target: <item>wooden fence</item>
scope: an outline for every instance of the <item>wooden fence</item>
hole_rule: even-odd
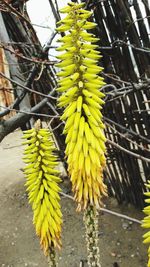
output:
[[[107,86],[103,88],[107,95],[104,111],[106,126],[106,134],[110,142],[108,142],[108,162],[105,177],[107,181],[110,193],[116,197],[119,202],[129,202],[140,208],[143,204],[143,200],[144,182],[150,178],[150,87],[150,27],[150,13],[148,1],[141,1],[113,0],[109,1],[85,1],[88,9],[94,10],[94,19],[98,25],[96,30],[96,34],[100,39],[100,49],[103,55],[102,64],[104,67],[104,76],[107,82]]]

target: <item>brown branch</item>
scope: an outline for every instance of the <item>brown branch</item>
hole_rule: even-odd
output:
[[[34,64],[34,65],[27,79],[26,80],[25,86],[28,87],[30,87],[39,71],[39,64]],[[43,59],[43,55],[45,59],[45,57],[48,53],[50,46],[51,48],[51,43],[56,33],[53,33],[48,42],[43,48],[42,52],[41,53],[40,55]],[[19,96],[15,99],[14,103],[9,107],[11,108],[15,108],[20,104],[22,100],[25,96],[27,92],[27,91],[28,90],[24,89],[23,88],[21,96]],[[8,114],[9,114],[10,111],[9,110],[5,110],[0,112],[0,117],[2,117]]]
[[[136,223],[141,224],[141,221],[137,219],[133,218],[123,214],[121,214],[117,212],[115,212],[105,208],[100,208],[100,211],[102,211],[115,216],[128,220]],[[65,192],[60,192],[60,196],[61,194],[62,196],[72,200],[74,201],[74,198],[73,197],[69,195],[64,193]]]
[[[1,72],[0,73],[0,77],[1,75],[4,79],[5,78],[15,84],[32,93],[35,93],[36,94],[47,98],[56,100],[58,98],[56,98],[51,95],[47,95],[43,93],[37,91],[27,87],[23,85],[8,77]],[[53,90],[52,93],[53,94],[55,90]]]
[[[10,118],[7,120],[1,120],[0,123],[0,142],[2,141],[4,137],[15,130],[19,127],[20,127],[26,123],[32,116],[31,114],[19,113],[14,116]],[[49,99],[45,98],[43,100],[33,107],[30,111],[30,113],[34,113],[34,114],[46,105],[46,103],[48,100]]]
[[[2,48],[7,51],[8,51],[13,54],[17,57],[21,58],[22,59],[33,63],[47,65],[53,65],[58,61],[54,60],[56,61],[43,60],[34,58],[36,57],[32,58],[29,58],[25,56],[21,53],[18,52],[18,49],[17,51],[9,48],[5,45],[2,43],[0,44],[0,48]]]
[[[119,128],[125,132],[123,133],[128,133],[143,140],[144,141],[145,141],[149,144],[150,143],[150,139],[147,138],[143,136],[136,132],[134,132],[134,131],[127,128],[122,125],[121,125],[118,123],[104,116],[104,119],[105,121],[110,123],[113,124]]]
[[[31,47],[31,46],[35,47],[36,46],[41,47],[41,44],[38,44],[34,42],[31,43],[27,42],[14,42],[16,41],[4,42],[0,41],[0,44],[3,44],[5,46],[13,46],[11,45],[24,46]]]
[[[58,118],[61,116],[55,115],[50,115],[42,113],[38,113],[32,112],[29,110],[30,111],[25,110],[27,111],[23,110],[13,109],[14,108],[7,107],[0,105],[1,108],[11,111],[16,111],[17,113],[21,113],[29,115],[39,116],[44,117],[51,118],[56,119],[54,118]],[[52,130],[56,130],[56,126],[55,128]],[[60,126],[59,124],[59,127],[57,126],[58,129]]]
[[[107,100],[107,102],[112,102],[123,97],[124,97],[129,94],[133,92],[135,92],[141,90],[147,90],[150,86],[150,81],[149,78],[146,82],[142,81],[144,82],[138,84],[134,84],[130,86],[125,86],[113,91],[108,92],[107,95],[109,95],[113,98]]]
[[[6,0],[1,0],[3,3],[11,12],[12,13],[16,15],[26,22],[30,27],[31,25],[30,21],[26,18],[18,11],[10,4],[5,1]]]
[[[105,122],[106,125],[114,131],[114,133],[116,133],[123,138],[127,140],[131,143],[135,145],[141,149],[142,150],[150,152],[150,150],[146,148],[145,147],[140,145],[136,142],[132,140],[129,138],[128,139],[128,135],[120,133],[117,129],[116,131],[116,128],[110,125],[110,123]]]
[[[115,45],[120,46],[125,45],[134,49],[135,50],[146,53],[150,53],[150,49],[147,47],[141,47],[143,48],[139,47],[136,47],[135,45],[128,43],[124,42],[126,41],[121,40],[117,40],[113,42],[112,45],[113,47],[114,45],[117,46]]]
[[[115,81],[119,83],[121,83],[125,84],[130,85],[131,83],[120,79],[120,77],[114,74],[101,72],[103,75],[105,77]]]
[[[107,140],[107,144],[108,143],[120,150],[130,155],[146,162],[150,163],[150,159],[142,156],[129,150],[128,150],[116,143],[111,140]]]

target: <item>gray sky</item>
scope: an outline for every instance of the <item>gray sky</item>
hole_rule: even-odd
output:
[[[48,0],[31,0],[27,2],[27,9],[31,20],[33,24],[35,24],[40,25],[45,27],[49,27],[48,29],[35,26],[34,27],[40,40],[42,44],[42,45],[46,43],[51,35],[55,27],[55,21],[53,15],[51,11],[50,5]],[[58,0],[59,8],[60,8],[66,5],[68,1],[66,0]]]

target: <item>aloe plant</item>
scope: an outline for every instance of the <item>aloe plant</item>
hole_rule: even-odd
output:
[[[68,172],[71,178],[72,185],[72,189],[74,193],[74,198],[77,203],[77,211],[85,210],[84,220],[86,228],[86,236],[88,251],[88,262],[89,266],[100,266],[98,243],[98,235],[97,210],[99,210],[102,204],[102,196],[107,196],[107,188],[103,181],[103,173],[106,163],[105,155],[106,151],[104,130],[105,126],[103,122],[101,110],[104,103],[104,93],[99,90],[105,83],[99,73],[103,70],[98,65],[98,61],[101,57],[100,53],[97,49],[98,45],[94,44],[99,40],[95,36],[87,31],[96,27],[96,24],[88,20],[92,13],[82,8],[85,4],[79,4],[71,2],[65,7],[59,11],[66,14],[65,18],[58,22],[58,26],[57,31],[67,33],[59,41],[61,45],[57,50],[61,52],[58,58],[61,61],[56,66],[62,69],[58,73],[58,90],[61,94],[58,100],[58,107],[63,107],[64,111],[61,118],[66,123],[63,132],[66,136],[66,148],[65,153],[67,158],[68,168]]]
[[[54,153],[55,148],[53,140],[51,135],[48,129],[43,129],[39,127],[39,123],[36,123],[35,127],[31,129],[24,132],[23,139],[28,139],[22,143],[27,146],[25,147],[23,161],[27,164],[24,168],[24,172],[26,180],[25,184],[28,195],[29,202],[32,206],[33,214],[33,224],[35,225],[36,233],[40,238],[40,243],[45,255],[49,257],[50,266],[56,267],[55,254],[55,247],[61,248],[61,233],[62,215],[59,202],[60,198],[59,194],[60,190],[58,184],[61,180],[59,177],[59,171],[54,168],[57,166],[57,159]]]

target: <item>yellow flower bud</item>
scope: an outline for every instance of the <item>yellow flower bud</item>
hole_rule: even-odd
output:
[[[25,183],[29,201],[32,205],[33,213],[33,223],[36,229],[36,233],[40,238],[40,243],[46,257],[50,252],[49,249],[52,246],[61,247],[61,239],[60,235],[61,233],[62,215],[60,210],[59,197],[60,187],[56,184],[61,181],[58,176],[59,172],[55,168],[57,163],[57,159],[53,152],[54,148],[53,141],[48,129],[40,129],[36,127],[35,128],[25,131],[23,137],[29,140],[25,143],[28,145],[25,149],[25,155],[23,161],[28,164],[24,169],[25,179],[26,177],[26,183]],[[38,144],[38,147],[35,146]]]

